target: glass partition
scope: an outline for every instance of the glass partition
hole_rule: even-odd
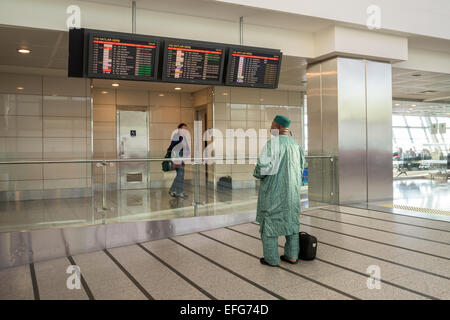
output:
[[[178,176],[181,170],[162,171],[162,162],[166,159],[157,158],[151,159],[68,160],[8,161],[0,162],[2,190],[0,202],[0,232],[69,227],[76,227],[101,224],[171,219],[231,214],[256,213],[259,185],[259,181],[253,177],[254,164],[249,164],[249,159],[245,159],[245,163],[235,164],[206,163],[203,161],[187,163],[183,166],[182,179]],[[307,157],[302,182],[301,202],[303,208],[322,206],[333,201],[334,175],[334,162],[331,157],[323,156]],[[42,180],[34,171],[45,171],[44,177],[51,177],[51,171],[66,172],[67,178],[72,174],[81,174],[87,178],[78,183],[73,179],[65,179],[58,181],[47,179]],[[320,181],[310,181],[309,176],[310,170],[321,170]]]

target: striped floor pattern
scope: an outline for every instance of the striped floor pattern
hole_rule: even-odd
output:
[[[262,251],[258,224],[249,223],[171,238],[84,254],[0,270],[0,299],[157,299],[256,299],[434,299],[450,299],[450,223],[446,222],[340,206],[327,207],[301,213],[301,230],[316,236],[319,241],[317,257],[314,261],[301,261],[296,265],[283,263],[277,268],[266,267],[259,263]],[[68,283],[73,285],[70,268],[73,264],[80,268],[80,288],[68,289]],[[370,279],[368,270],[379,269],[379,288],[368,289],[370,284],[375,284],[377,279]],[[283,253],[284,238],[280,238],[279,249]]]

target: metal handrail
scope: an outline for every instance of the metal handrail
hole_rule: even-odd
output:
[[[165,161],[169,158],[141,158],[137,159],[80,159],[58,160],[31,160],[9,161],[0,161],[0,165],[25,164],[47,164],[70,163],[84,163],[121,162],[140,162],[161,161]],[[193,164],[202,164],[200,163],[196,163],[197,160],[202,162],[204,161],[219,160],[223,161],[234,160],[255,160],[259,158],[251,158],[247,157],[245,158],[186,158],[179,158],[184,161],[189,160],[193,162]],[[319,158],[337,158],[334,156],[327,156],[305,156],[306,159]]]

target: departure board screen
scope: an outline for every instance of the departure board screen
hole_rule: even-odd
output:
[[[88,77],[101,78],[135,80],[155,80],[157,73],[159,49],[159,41],[150,37],[133,35],[96,34],[92,33],[89,38],[89,48]]]
[[[277,88],[282,56],[281,52],[277,51],[258,52],[250,49],[244,49],[230,48],[228,59],[228,67],[226,79],[226,84],[230,85],[251,87],[272,88]]]
[[[167,40],[165,46],[164,54],[163,81],[191,83],[206,84],[221,84],[223,71],[225,47],[209,44],[181,41],[175,41]]]

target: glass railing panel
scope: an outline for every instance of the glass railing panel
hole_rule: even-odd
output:
[[[194,216],[193,200],[194,194],[192,176],[192,166],[186,164],[174,170],[166,172],[162,170],[162,160],[155,159],[138,161],[128,160],[115,163],[117,180],[116,186],[107,192],[107,201],[117,212],[111,214],[109,219],[107,219],[107,223],[111,223],[171,219]]]
[[[201,189],[204,193],[199,196],[201,200],[206,205],[198,211],[203,215],[217,215],[256,212],[256,205],[259,183],[253,176],[254,165],[248,163],[249,161],[245,159],[245,163],[227,163],[224,161],[203,166],[204,170],[208,169],[208,174],[202,178],[206,187]]]
[[[309,208],[320,207],[336,203],[338,189],[336,183],[337,180],[335,176],[335,165],[337,165],[337,161],[335,157],[327,156],[307,156],[302,179],[302,207]]]
[[[92,190],[92,178],[91,164],[83,160],[77,161],[44,161],[22,160],[20,161],[3,161],[0,165],[0,232],[18,231],[25,230],[54,228],[70,226],[76,227],[90,225],[96,222],[93,213],[94,200]]]
[[[256,212],[260,180],[253,177],[254,165],[248,159],[243,163],[204,163],[187,162],[181,170],[162,171],[162,159],[108,159],[106,160],[46,160],[13,162],[9,161],[0,163],[0,232],[93,225],[126,222],[175,219],[187,217],[250,213]],[[300,197],[303,208],[319,207],[330,204],[336,199],[334,169],[335,162],[333,158],[323,157],[307,157],[302,184],[302,191]]]

